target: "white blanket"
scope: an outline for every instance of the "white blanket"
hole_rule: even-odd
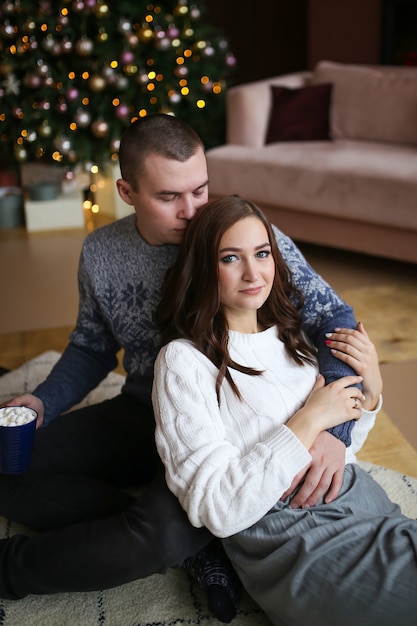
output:
[[[86,593],[71,593],[48,596],[30,596],[19,601],[0,600],[0,626],[41,626],[178,626],[183,625],[218,626],[222,623],[212,617],[207,608],[204,593],[190,580],[182,569],[170,570],[166,575],[157,575],[109,590]],[[60,355],[55,351],[47,351],[18,368],[0,377],[0,403],[19,393],[33,390],[36,385],[44,379]],[[406,515],[417,518],[417,478],[408,477],[388,469],[362,462],[361,466],[381,484],[391,498],[400,505]],[[238,615],[233,621],[233,626],[268,626],[270,622],[248,596],[243,595]],[[81,405],[90,404],[117,395],[123,383],[123,376],[112,372],[98,387],[85,398]],[[29,532],[0,517],[0,538],[6,538],[18,532]]]

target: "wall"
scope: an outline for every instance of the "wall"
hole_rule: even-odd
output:
[[[307,0],[263,0],[259,3],[252,0],[206,0],[208,21],[217,27],[225,34],[238,61],[232,83],[238,84],[252,80],[256,80],[276,75],[304,69],[307,61]]]
[[[225,34],[238,61],[231,85],[305,69],[312,69],[318,60],[325,59],[340,62],[366,64],[379,64],[381,60],[382,0],[263,0],[259,4],[252,0],[206,0],[209,21]]]
[[[308,7],[309,16],[308,21],[308,69],[312,69],[318,60],[325,59],[338,62],[366,64],[379,64],[381,60],[381,32],[382,4],[381,0],[351,0],[347,2],[343,0],[309,0]]]

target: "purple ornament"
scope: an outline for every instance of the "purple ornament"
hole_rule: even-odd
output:
[[[174,25],[169,25],[168,27],[167,34],[170,39],[174,39],[179,37],[180,33],[180,30]]]
[[[74,87],[69,88],[66,95],[68,99],[69,100],[75,100],[77,99],[79,95],[79,90]]]
[[[230,53],[226,55],[226,64],[231,67],[236,65],[236,59],[232,53]]]
[[[68,53],[72,51],[73,47],[73,43],[70,39],[66,38],[64,38],[61,43],[61,49],[63,53]]]
[[[73,181],[75,177],[74,172],[71,170],[66,170],[64,173],[64,179],[69,182]]]
[[[36,89],[39,88],[42,82],[41,78],[36,74],[30,74],[25,76],[24,81],[25,86],[32,89]]]
[[[120,59],[123,64],[130,64],[133,62],[134,58],[134,53],[128,50],[126,50],[122,52],[120,56]]]
[[[115,111],[115,115],[120,119],[125,119],[129,114],[129,109],[127,105],[123,104],[122,104],[118,106]]]

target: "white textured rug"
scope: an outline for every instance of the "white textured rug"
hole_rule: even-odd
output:
[[[0,626],[177,626],[184,625],[219,626],[220,622],[212,617],[207,610],[204,593],[190,580],[182,569],[169,571],[166,575],[157,575],[109,590],[87,593],[73,593],[48,596],[30,596],[17,602],[0,600]],[[31,391],[47,374],[60,354],[50,350],[15,370],[0,377],[0,402],[24,391]],[[398,503],[406,515],[417,519],[417,478],[412,478],[378,466],[361,462],[361,466],[372,475],[387,492],[391,499]],[[244,594],[238,616],[232,622],[234,626],[269,626],[270,622],[248,596]],[[84,403],[91,403],[117,394],[123,381],[122,375],[110,374],[100,386],[85,399]],[[0,538],[8,537],[22,529],[0,517]]]

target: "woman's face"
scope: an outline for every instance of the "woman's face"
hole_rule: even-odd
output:
[[[267,230],[259,218],[250,216],[237,222],[225,232],[220,242],[218,259],[219,267],[219,297],[230,329],[242,332],[256,332],[257,311],[264,303],[268,297],[272,287],[275,271],[275,265]]]

